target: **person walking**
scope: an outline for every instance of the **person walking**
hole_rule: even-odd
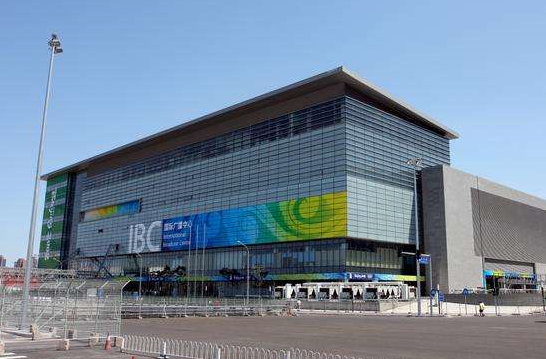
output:
[[[484,317],[485,316],[484,312],[485,308],[485,306],[484,302],[481,301],[479,304],[479,315],[480,317]]]

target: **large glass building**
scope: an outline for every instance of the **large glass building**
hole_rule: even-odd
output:
[[[229,282],[233,288],[243,284],[249,269],[253,288],[308,281],[377,280],[415,281],[415,267],[398,255],[399,249],[414,249],[416,236],[413,168],[405,163],[410,158],[421,158],[425,167],[450,164],[449,143],[457,134],[342,68],[337,68],[173,128],[45,175],[47,189],[40,249],[40,267],[68,267],[103,276],[138,276],[142,264],[144,282],[165,294],[183,293],[188,282],[211,295]]]

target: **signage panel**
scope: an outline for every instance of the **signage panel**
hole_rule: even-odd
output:
[[[373,280],[373,276],[375,275],[368,273],[357,273],[349,272],[348,275],[348,279],[354,281],[369,281]]]
[[[136,213],[140,212],[140,200],[135,200],[117,204],[111,205],[95,209],[85,211],[81,213],[81,221],[85,222],[90,221],[96,220],[103,219],[115,216],[127,215]]]
[[[430,263],[430,256],[426,255],[426,256],[423,255],[419,257],[419,263],[421,264],[425,264],[425,265]]]
[[[270,243],[311,239],[343,237],[347,235],[347,192],[339,192],[253,206],[235,208],[212,212],[202,213],[163,220],[162,237],[162,249],[166,251],[181,250],[192,248],[236,246],[239,241],[245,244],[251,244]]]
[[[162,224],[162,249],[169,251],[186,249],[190,248],[192,223],[191,215],[186,217],[180,217],[164,220]]]
[[[38,266],[41,268],[59,268],[60,253],[64,227],[68,187],[68,175],[64,174],[59,176],[49,179],[47,183],[40,243],[39,250],[39,255]]]

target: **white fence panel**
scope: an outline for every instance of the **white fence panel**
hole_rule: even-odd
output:
[[[145,337],[128,335],[125,339],[123,351],[129,353],[138,353],[152,355],[167,355],[181,358],[196,359],[373,359],[371,358],[359,358],[344,356],[337,354],[317,352],[296,348],[292,348],[285,350],[274,350],[262,348],[191,341],[185,341],[174,339],[163,339],[155,337]]]

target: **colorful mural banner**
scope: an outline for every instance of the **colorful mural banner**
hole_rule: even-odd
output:
[[[38,267],[42,268],[59,268],[59,263],[60,253],[66,210],[66,196],[68,189],[68,175],[64,174],[48,180],[46,189],[44,210],[39,251]]]
[[[314,281],[318,280],[327,281],[344,281],[348,280],[352,281],[373,282],[416,282],[416,276],[412,275],[400,275],[390,274],[342,272],[327,272],[325,273],[302,273],[280,274],[268,274],[262,279],[265,281]],[[239,275],[230,277],[219,275],[193,275],[188,279],[190,281],[201,282],[199,281],[217,282],[242,281],[247,279],[243,270]],[[163,281],[167,282],[182,281],[188,280],[185,276],[175,276],[159,277],[143,276],[142,281]],[[256,280],[251,272],[251,281]],[[425,277],[421,276],[421,282],[425,281]],[[362,277],[358,281],[354,277]],[[139,276],[133,279],[138,280]]]
[[[167,219],[163,220],[162,237],[162,247],[164,251],[186,250],[192,248],[236,246],[239,241],[245,244],[254,244],[342,237],[347,236],[347,192],[342,192],[333,193],[245,207],[235,208]]]
[[[376,281],[393,281],[408,282],[412,282],[416,281],[416,276],[414,275],[410,275],[388,274],[374,274],[373,276],[373,280]],[[425,277],[423,276],[419,276],[421,282],[425,281]]]
[[[536,277],[535,274],[531,273],[523,273],[509,272],[497,271],[489,270],[485,270],[484,273],[486,277],[495,277],[516,278],[522,278],[533,279]]]
[[[104,219],[111,217],[132,214],[140,212],[140,200],[134,200],[118,204],[116,204],[90,210],[83,212],[81,220],[82,222],[86,222],[95,220]]]

